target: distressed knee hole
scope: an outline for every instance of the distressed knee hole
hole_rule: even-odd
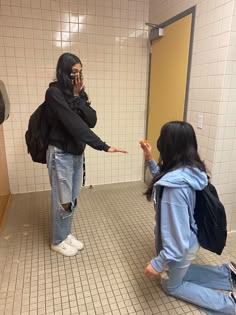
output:
[[[65,211],[70,211],[71,209],[71,202],[63,204],[60,205],[64,208]]]

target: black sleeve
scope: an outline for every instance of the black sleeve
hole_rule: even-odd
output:
[[[98,150],[108,151],[110,147],[104,142],[92,131],[91,131],[87,125],[80,116],[75,113],[68,105],[64,97],[62,92],[56,87],[49,87],[46,93],[45,98],[46,102],[54,117],[60,121],[64,127],[73,138],[76,143],[83,142],[95,149]]]

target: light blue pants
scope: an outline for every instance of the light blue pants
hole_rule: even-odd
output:
[[[212,289],[217,289],[227,291],[232,291],[232,281],[230,271],[227,265],[225,264],[221,266],[215,266],[191,264],[191,262],[195,257],[199,249],[199,245],[197,240],[195,240],[188,254],[184,260],[180,262],[170,262],[168,266],[169,273],[168,271],[169,279],[167,280],[162,279],[162,286],[164,291],[168,294],[198,306],[209,315],[224,315],[229,314],[236,315],[236,306],[234,301],[229,295],[218,292]]]
[[[78,156],[63,152],[62,150],[50,145],[49,146],[47,152],[47,162],[48,170],[51,186],[51,243],[56,245],[63,241],[71,232],[72,221],[74,209],[76,205],[78,196],[80,191],[83,173],[83,155]],[[71,203],[69,209],[65,210],[61,204]]]

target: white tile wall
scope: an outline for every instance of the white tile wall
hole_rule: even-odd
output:
[[[80,57],[84,65],[87,90],[98,113],[99,120],[95,132],[111,145],[128,149],[129,155],[112,155],[86,148],[87,170],[87,185],[139,180],[142,176],[143,159],[137,141],[144,136],[145,131],[147,80],[147,34],[146,21],[160,23],[197,4],[188,112],[188,120],[196,127],[198,113],[204,114],[204,126],[201,130],[196,128],[201,154],[211,171],[213,180],[218,188],[227,209],[230,229],[236,230],[236,171],[236,86],[236,10],[235,0],[150,0],[150,14],[148,0],[70,0],[66,1],[32,0],[1,0],[0,19],[0,78],[6,83],[12,106],[11,116],[4,126],[5,141],[11,189],[12,193],[50,189],[45,166],[34,164],[26,153],[24,135],[30,114],[43,99],[48,83],[54,78],[56,62],[62,52],[71,51]]]
[[[216,185],[227,210],[229,226],[229,230],[236,230],[236,114],[236,1],[234,0],[150,0],[150,22],[157,23],[163,22],[173,17],[196,4],[196,14],[191,74],[189,99],[188,108],[188,121],[194,125],[197,134],[201,155],[211,172],[213,181]],[[203,114],[204,118],[204,124],[203,129],[197,129],[197,118],[199,114]]]
[[[236,230],[236,200],[235,196],[236,188],[236,26],[236,0],[234,2],[232,21],[231,29],[229,39],[228,51],[225,75],[224,77],[223,88],[225,92],[222,96],[220,112],[220,117],[224,117],[219,125],[219,129],[222,130],[223,137],[222,156],[220,163],[220,169],[222,176],[226,180],[222,183],[222,187],[225,191],[226,197],[225,196],[226,201],[229,206],[228,208],[229,218],[232,230]]]
[[[103,153],[87,148],[86,153],[87,167],[87,185],[140,180],[142,176],[143,157],[138,144],[139,139],[144,137],[145,131],[147,83],[147,29],[144,23],[148,20],[149,10],[149,0],[69,0],[65,1],[35,0],[1,0],[0,21],[0,77],[6,84],[12,105],[10,118],[4,125],[4,129],[11,190],[12,193],[17,193],[50,189],[46,167],[32,162],[26,151],[24,136],[27,126],[29,116],[37,106],[43,101],[45,92],[49,82],[54,79],[56,63],[61,53],[65,51],[70,51],[78,55],[83,61],[86,87],[99,118],[95,131],[104,141],[113,146],[125,148],[129,151],[129,155]]]

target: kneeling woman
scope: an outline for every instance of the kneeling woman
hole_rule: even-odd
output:
[[[196,199],[196,190],[202,190],[208,183],[205,166],[198,155],[196,135],[193,128],[189,123],[180,121],[174,121],[165,124],[161,130],[160,136],[157,142],[157,147],[160,153],[159,163],[158,164],[152,159],[151,148],[148,143],[141,143],[145,158],[154,177],[152,183],[146,192],[147,200],[154,200],[156,215],[156,238],[157,256],[148,263],[145,269],[145,274],[152,276],[160,275],[163,289],[168,294],[196,305],[200,307],[210,315],[236,314],[236,298],[235,293],[232,293],[236,278],[236,267],[234,263],[230,263],[219,266],[197,265],[192,263],[199,249],[199,243],[196,235],[197,227],[194,218],[194,210]],[[159,198],[159,186],[165,186],[161,200]],[[217,289],[229,291],[227,295],[212,289]],[[159,200],[161,204],[159,208]]]

